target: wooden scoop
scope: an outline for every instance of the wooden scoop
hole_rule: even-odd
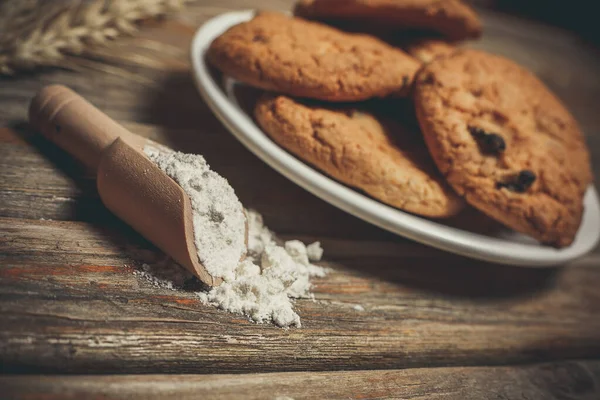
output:
[[[143,154],[144,145],[152,142],[128,131],[73,91],[61,85],[52,85],[44,88],[33,98],[29,110],[30,123],[42,132],[44,136],[57,144],[82,162],[96,171],[98,192],[106,207],[209,286],[218,286],[223,280],[211,276],[199,261],[194,240],[191,203],[183,189]]]

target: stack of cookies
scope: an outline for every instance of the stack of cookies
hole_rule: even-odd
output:
[[[527,234],[548,245],[564,247],[572,243],[582,219],[584,192],[592,180],[589,157],[584,138],[573,116],[537,77],[512,61],[492,54],[457,47],[457,41],[476,38],[481,34],[482,26],[475,12],[460,0],[300,0],[295,7],[295,17],[273,12],[260,12],[250,21],[234,26],[213,41],[207,54],[208,60],[226,75],[265,91],[255,105],[255,118],[264,131],[280,146],[334,178],[394,207],[431,218],[443,218],[455,215],[468,204],[515,230]]]

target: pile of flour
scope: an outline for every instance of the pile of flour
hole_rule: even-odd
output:
[[[311,264],[310,261],[319,261],[323,252],[318,241],[306,247],[302,242],[296,240],[285,242],[284,247],[278,245],[269,229],[264,226],[261,215],[251,210],[247,210],[249,235],[248,257],[238,264],[235,280],[225,280],[220,286],[213,288],[208,293],[198,293],[202,301],[233,313],[244,314],[257,323],[272,322],[280,327],[301,326],[300,318],[293,308],[292,299],[312,297],[310,293],[310,276],[324,277],[327,269]]]
[[[297,240],[288,241],[282,246],[278,245],[273,233],[265,226],[261,215],[251,210],[244,212],[243,206],[226,180],[210,169],[203,156],[169,151],[148,146],[143,150],[153,162],[180,185],[190,198],[192,205],[195,242],[199,259],[212,276],[223,278],[223,284],[206,292],[197,293],[202,301],[233,313],[244,314],[257,323],[272,322],[280,327],[301,326],[300,318],[293,308],[293,299],[310,297],[311,277],[324,277],[326,269],[310,263],[321,259],[323,252],[318,241],[308,246]],[[246,216],[248,224],[248,247],[244,244]],[[246,259],[240,261],[246,253]]]

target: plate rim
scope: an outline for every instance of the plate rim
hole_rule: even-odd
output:
[[[215,115],[246,148],[271,167],[299,186],[332,205],[356,217],[400,236],[452,253],[493,263],[525,267],[550,267],[563,264],[586,254],[595,248],[600,238],[600,228],[594,232],[589,229],[591,225],[600,227],[600,204],[595,186],[589,185],[584,198],[584,214],[575,241],[568,248],[558,249],[547,246],[521,243],[467,231],[405,212],[377,201],[328,177],[284,150],[272,141],[239,106],[236,99],[232,99],[213,78],[205,58],[206,49],[216,36],[233,25],[251,19],[256,10],[243,10],[223,13],[213,17],[203,23],[194,34],[190,50],[193,78],[200,95]],[[581,237],[585,230],[592,232],[592,236]]]

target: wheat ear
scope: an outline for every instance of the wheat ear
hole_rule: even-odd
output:
[[[3,24],[7,28],[0,38],[0,74],[13,74],[16,70],[29,69],[38,66],[59,66],[65,55],[79,55],[87,46],[102,45],[122,34],[130,34],[136,30],[136,22],[161,16],[180,9],[186,0],[96,0],[58,1],[48,2],[15,0],[11,2],[13,9],[5,3],[4,8],[10,11]]]

